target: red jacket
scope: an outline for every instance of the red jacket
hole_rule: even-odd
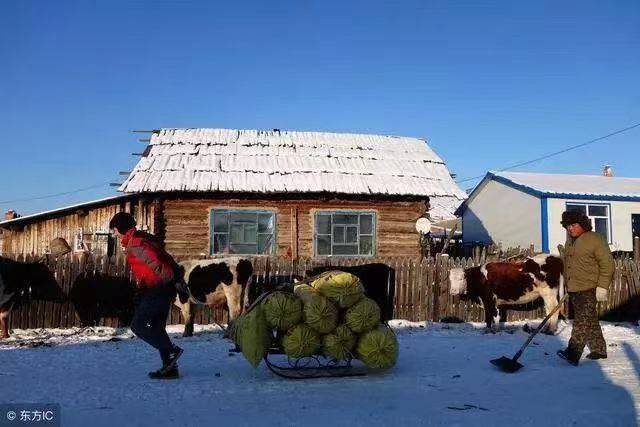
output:
[[[151,235],[133,228],[124,235],[121,240],[122,245],[126,250],[128,263],[134,276],[137,286],[141,288],[152,288],[164,284],[170,283],[174,279],[176,263],[170,255],[162,248],[160,243]]]

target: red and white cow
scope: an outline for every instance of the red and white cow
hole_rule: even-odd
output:
[[[504,317],[501,320],[499,306],[506,305],[519,305],[531,302],[539,298],[543,298],[545,310],[547,314],[557,305],[559,292],[563,285],[563,263],[559,257],[547,254],[541,254],[519,263],[499,262],[491,262],[475,267],[465,269],[459,268],[452,268],[449,275],[452,295],[460,295],[463,300],[469,300],[481,304],[484,309],[487,328],[494,330],[497,323],[504,322]],[[558,315],[556,312],[545,328],[546,333],[554,334],[557,329]]]

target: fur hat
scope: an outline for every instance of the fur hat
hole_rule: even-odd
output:
[[[562,213],[561,225],[565,228],[572,224],[579,224],[586,231],[592,231],[592,226],[591,221],[584,213],[577,211],[573,210],[569,210]]]

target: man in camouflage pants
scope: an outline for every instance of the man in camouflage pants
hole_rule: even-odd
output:
[[[607,300],[608,288],[612,280],[614,269],[613,258],[607,243],[599,234],[592,231],[591,221],[584,213],[577,211],[567,211],[562,214],[561,224],[567,231],[567,239],[564,256],[564,278],[574,310],[574,317],[572,333],[567,349],[558,351],[558,355],[576,367],[587,344],[590,350],[589,359],[602,359],[607,357],[606,344],[598,319],[597,302]]]

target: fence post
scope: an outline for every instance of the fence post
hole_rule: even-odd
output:
[[[433,300],[432,321],[437,323],[440,319],[441,315],[441,283],[445,272],[443,266],[444,265],[443,260],[448,261],[448,255],[445,255],[438,253],[435,258],[434,284],[433,289]]]
[[[434,323],[439,319],[439,296],[440,292],[439,279],[440,275],[439,268],[441,258],[441,254],[437,253],[435,256],[434,271],[434,280],[432,290],[432,298],[433,302],[432,307],[431,319]]]
[[[634,247],[633,245],[634,253],[634,261],[638,262],[639,260],[640,262],[640,238],[639,236],[635,236],[634,239]]]

